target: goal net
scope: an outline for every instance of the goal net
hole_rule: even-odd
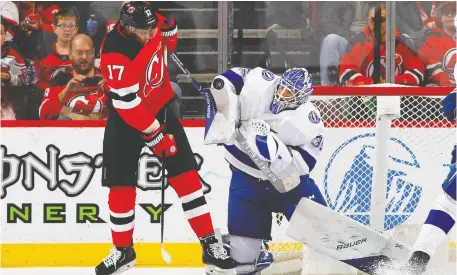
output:
[[[442,192],[441,185],[449,170],[448,166],[451,159],[451,152],[456,143],[455,123],[447,121],[442,114],[442,100],[453,88],[424,88],[390,85],[365,87],[316,87],[311,100],[320,111],[325,127],[324,146],[317,164],[311,175],[320,188],[330,208],[342,213],[361,223],[395,236],[409,245],[413,243],[430,208],[434,206],[436,197]],[[278,261],[270,269],[261,274],[356,274],[354,269],[340,263],[327,259],[285,236],[288,223],[282,215],[274,213],[273,239],[269,246]],[[453,257],[449,253],[455,245],[455,239],[447,239],[441,250],[444,262]]]

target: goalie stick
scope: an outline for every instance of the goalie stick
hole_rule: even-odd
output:
[[[376,268],[380,265],[389,263],[393,260],[405,260],[409,252],[409,247],[400,243],[394,239],[378,232],[340,213],[319,204],[307,198],[302,198],[291,218],[286,234],[290,237],[302,243],[324,255],[343,262],[369,274],[376,274]],[[279,192],[284,192],[286,184],[272,172],[267,162],[260,159],[249,147],[244,137],[238,131],[235,138],[247,154]],[[207,107],[206,124],[208,123],[208,118],[213,118],[217,110],[210,89],[204,89],[185,67],[175,54],[171,52],[170,57],[186,75],[197,89],[204,96]],[[351,252],[345,256],[346,251]]]

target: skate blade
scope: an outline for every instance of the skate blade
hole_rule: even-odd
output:
[[[110,275],[116,275],[126,271],[132,268],[136,265],[136,259],[126,264]]]
[[[206,274],[211,275],[237,275],[236,270],[235,268],[229,269],[222,269],[217,267],[213,265],[206,265],[205,270]]]

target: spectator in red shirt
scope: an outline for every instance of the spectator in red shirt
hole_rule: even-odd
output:
[[[105,105],[106,96],[104,92],[105,88],[105,83],[98,68],[94,67],[95,55],[95,48],[92,39],[88,36],[84,34],[78,34],[71,40],[69,56],[72,63],[72,67],[61,67],[55,74],[51,81],[51,87],[47,89],[40,108],[39,113],[41,119],[80,120],[96,120],[106,118]]]
[[[419,55],[425,64],[426,66],[425,72],[426,76],[426,79],[430,86],[436,85],[443,86],[455,86],[454,69],[456,62],[457,48],[456,50],[455,32],[454,19],[456,15],[456,2],[446,2],[437,10],[440,16],[439,21],[426,31],[426,38],[423,45],[419,51]]]
[[[340,63],[339,78],[341,84],[348,85],[362,85],[373,84],[374,46],[374,24],[375,8],[371,8],[368,18],[368,23],[363,32],[354,39],[353,44],[348,47],[348,52],[342,58]],[[421,60],[413,53],[408,45],[408,40],[396,30],[395,39],[396,37],[395,58],[396,65],[395,72],[395,83],[398,84],[418,86],[422,84],[424,72],[424,66]],[[385,5],[381,5],[381,47],[380,51],[381,61],[381,82],[385,82],[385,68],[383,65],[386,58],[386,10]]]

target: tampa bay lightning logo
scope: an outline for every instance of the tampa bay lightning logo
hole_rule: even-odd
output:
[[[262,72],[262,76],[265,80],[270,81],[274,80],[275,75],[270,71],[265,69]]]
[[[365,133],[351,138],[338,147],[331,157],[325,170],[324,181],[324,194],[330,208],[343,213],[363,224],[370,225],[372,187],[375,156],[375,146],[376,142],[374,133]],[[415,211],[422,194],[422,187],[418,185],[419,180],[415,176],[420,166],[416,156],[408,146],[400,140],[392,137],[388,144],[390,153],[388,163],[387,188],[384,224],[384,230],[389,230],[404,222]]]
[[[308,116],[309,119],[312,123],[317,124],[321,121],[320,118],[320,117],[315,111],[311,111]]]

